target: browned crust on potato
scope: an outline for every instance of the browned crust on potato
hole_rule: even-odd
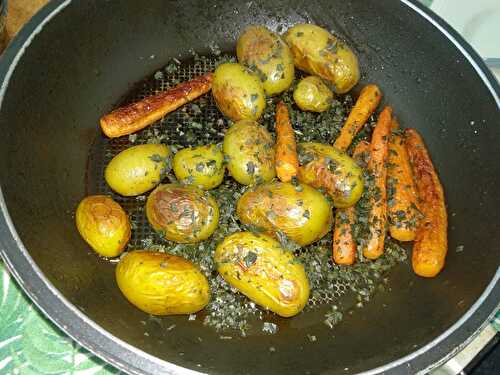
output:
[[[416,274],[425,277],[435,277],[444,267],[448,244],[447,243],[447,214],[445,204],[443,189],[429,155],[421,137],[414,129],[405,129],[405,143],[410,160],[420,201],[419,208],[424,216],[420,222],[417,229],[416,237],[413,249],[412,260],[413,269]]]
[[[160,119],[165,115],[175,110],[185,104],[206,93],[211,89],[213,77],[213,73],[208,73],[185,82],[163,92],[147,97],[140,101],[116,109],[100,118],[100,125],[105,135],[112,138],[130,134],[142,129]]]

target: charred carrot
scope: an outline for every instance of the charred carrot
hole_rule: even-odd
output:
[[[389,145],[387,180],[388,204],[389,232],[393,238],[400,241],[413,241],[415,238],[419,215],[417,206],[418,202],[416,190],[406,148],[403,138],[399,132],[399,124],[395,117],[393,118],[391,127],[393,132]]]
[[[349,265],[353,264],[356,258],[356,242],[353,236],[352,226],[355,222],[355,215],[356,213],[355,206],[342,209],[337,209],[335,216],[335,225],[333,235],[333,243],[332,247],[333,253],[333,259],[336,264]],[[353,158],[361,165],[362,154],[363,155],[369,152],[369,143],[362,141],[356,145],[353,154]]]
[[[299,166],[294,132],[290,122],[288,110],[287,106],[281,101],[276,105],[276,137],[275,166],[277,175],[280,180],[284,182],[290,182],[293,177],[297,176]]]
[[[339,136],[335,141],[334,146],[341,150],[347,150],[351,143],[354,137],[360,130],[365,123],[378,106],[383,95],[377,85],[371,84],[364,87],[361,91],[359,96],[346,121],[342,128]]]
[[[417,230],[415,242],[413,247],[412,262],[414,271],[417,275],[425,277],[434,277],[441,271],[444,266],[447,252],[447,215],[445,204],[443,189],[424,143],[417,131],[413,129],[406,129],[405,134],[405,142],[414,176],[415,176],[416,186],[420,201],[419,207],[424,216],[420,221]]]
[[[158,94],[147,97],[138,102],[127,105],[114,110],[100,119],[100,125],[105,135],[112,138],[130,134],[142,129],[160,119],[167,114],[207,92],[211,89],[212,81],[212,72],[207,74],[197,77]]]
[[[388,144],[391,132],[391,123],[392,111],[391,107],[385,107],[379,116],[375,129],[374,129],[370,146],[370,159],[368,163],[368,169],[374,178],[374,185],[370,197],[371,204],[368,218],[368,222],[370,226],[370,236],[363,250],[363,255],[370,259],[375,259],[383,254],[387,216],[386,183],[387,170],[386,166],[388,151]]]

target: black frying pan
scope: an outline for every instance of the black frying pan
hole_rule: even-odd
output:
[[[258,1],[234,2],[212,1],[72,1],[54,0],[29,22],[5,53],[0,64],[0,131],[3,141],[0,151],[0,250],[10,270],[37,305],[59,326],[84,346],[120,368],[132,373],[181,373],[183,367],[204,372],[227,374],[353,373],[363,371],[411,374],[434,366],[464,345],[481,327],[500,301],[500,229],[499,210],[500,162],[499,85],[474,51],[439,18],[412,1]],[[226,341],[200,323],[189,323],[185,316],[152,320],[125,301],[113,282],[113,264],[97,259],[79,237],[71,218],[77,203],[86,193],[85,173],[90,147],[102,137],[97,127],[99,116],[111,109],[134,84],[163,66],[171,57],[186,58],[190,47],[202,54],[208,51],[208,42],[214,40],[225,50],[233,50],[236,35],[248,24],[262,23],[273,29],[299,22],[312,22],[329,27],[350,43],[360,58],[363,74],[362,83],[377,82],[404,126],[417,128],[424,136],[445,188],[450,219],[449,234],[450,249],[445,270],[435,279],[424,280],[414,276],[407,263],[395,269],[390,276],[395,282],[391,292],[378,294],[368,306],[345,319],[331,334],[319,320],[310,325],[318,340],[310,344],[303,329],[284,329],[272,337],[258,335]],[[174,333],[164,328],[176,323]]]

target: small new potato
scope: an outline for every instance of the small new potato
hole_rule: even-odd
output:
[[[265,93],[270,96],[278,94],[288,89],[292,83],[294,78],[294,64],[292,55],[289,48],[278,35],[268,29],[264,26],[252,25],[245,29],[238,39],[236,49],[238,60],[241,64],[248,66],[251,70],[255,70],[262,81]]]
[[[131,147],[119,153],[110,161],[105,170],[105,179],[111,189],[123,196],[134,196],[142,194],[150,190],[159,184],[165,174],[169,172],[170,166],[170,150],[165,144],[145,144]]]
[[[211,236],[218,224],[219,216],[219,208],[216,201],[211,197],[209,193],[193,186],[186,186],[175,184],[162,184],[155,189],[149,196],[146,203],[146,212],[147,218],[152,227],[158,232],[163,235],[166,239],[180,243],[195,243],[206,239]]]
[[[330,231],[332,223],[332,209],[328,201],[321,193],[307,185],[294,185],[290,183],[277,182],[258,186],[255,190],[244,193],[237,202],[237,213],[241,223],[250,224],[274,235],[279,230],[299,245],[305,246],[321,238]]]
[[[352,206],[358,201],[362,194],[364,187],[361,168],[345,153],[331,146],[318,143],[302,143],[298,145],[299,160],[301,164],[298,175],[298,180],[303,183],[310,185],[316,188],[323,188],[332,198],[334,206],[338,208],[344,208]]]
[[[274,142],[269,132],[263,127],[253,121],[247,120],[242,120],[232,125],[225,135],[223,145],[223,151],[227,158],[227,167],[232,177],[241,184],[248,185],[261,182],[267,182],[272,180],[276,176],[275,167],[275,157]]]
[[[80,202],[77,208],[75,217],[77,229],[85,241],[100,255],[108,257],[115,257],[121,254],[129,240],[131,235],[131,227],[129,218],[121,206],[110,197],[102,195],[93,195],[85,198]]]
[[[335,87],[335,91],[340,94],[348,92],[359,81],[360,75],[358,60],[356,56],[348,46],[324,29],[318,26],[310,24],[298,24],[287,31],[285,35],[285,40],[289,46],[294,58],[294,62],[296,67],[311,74],[316,75],[333,83]]]
[[[212,88],[212,93],[218,108],[227,117],[234,121],[245,119],[256,120],[260,117],[266,105],[264,89],[261,81],[253,72],[239,64],[235,63],[225,63],[218,66],[214,73]]]
[[[293,97],[295,102],[300,109],[304,111],[323,112],[329,109],[332,103],[333,98],[333,94],[331,91],[319,77],[313,76],[309,76],[302,79],[298,84],[293,93]]]
[[[220,145],[209,145],[189,148],[185,148],[176,153],[173,159],[173,170],[177,179],[183,183],[199,187],[206,190],[214,188],[221,184],[223,180],[225,171],[224,158]]]
[[[302,264],[289,252],[284,250],[277,241],[266,235],[260,235],[247,232],[239,232],[226,237],[222,243],[217,246],[214,259],[217,265],[217,270],[226,281],[257,304],[283,317],[290,317],[299,313],[308,301],[310,289],[308,280]]]
[[[191,262],[179,256],[163,253],[141,250],[137,250],[129,253],[122,258],[116,267],[115,276],[119,288],[128,301],[146,313],[156,315],[193,314],[197,312],[206,306],[210,298],[210,292],[207,279]]]

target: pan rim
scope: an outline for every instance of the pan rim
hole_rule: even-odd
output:
[[[139,374],[145,371],[152,373],[189,374],[202,374],[200,372],[187,369],[153,356],[133,346],[114,336],[88,317],[64,297],[44,275],[29,254],[16,231],[7,208],[0,181],[0,253],[9,271],[24,291],[41,311],[67,335],[94,354],[124,371]],[[393,373],[407,372],[423,354],[430,354],[419,371],[427,371],[446,361],[458,350],[467,344],[484,325],[495,309],[495,305],[500,296],[500,266],[495,275],[481,295],[459,320],[445,331],[418,350],[384,365],[364,372],[364,374]],[[43,7],[21,30],[4,53],[0,63],[0,76],[2,80],[0,88],[0,110],[13,73],[26,50],[38,33],[42,31],[45,25],[72,2],[72,0],[55,0]],[[415,0],[400,0],[400,2],[411,9],[440,31],[460,52],[472,66],[490,92],[500,109],[499,84],[482,60],[460,35],[453,30],[447,23]],[[465,340],[459,339],[460,345],[454,348],[446,340],[457,334],[458,328],[463,328],[467,332],[466,327],[474,333]],[[430,350],[444,345],[448,346],[445,357],[434,358],[440,351],[435,349],[432,360]],[[485,309],[479,310],[483,306],[492,306],[490,313],[486,314]],[[28,274],[27,270],[31,272],[30,277],[22,276]],[[51,300],[42,300],[42,296]]]

